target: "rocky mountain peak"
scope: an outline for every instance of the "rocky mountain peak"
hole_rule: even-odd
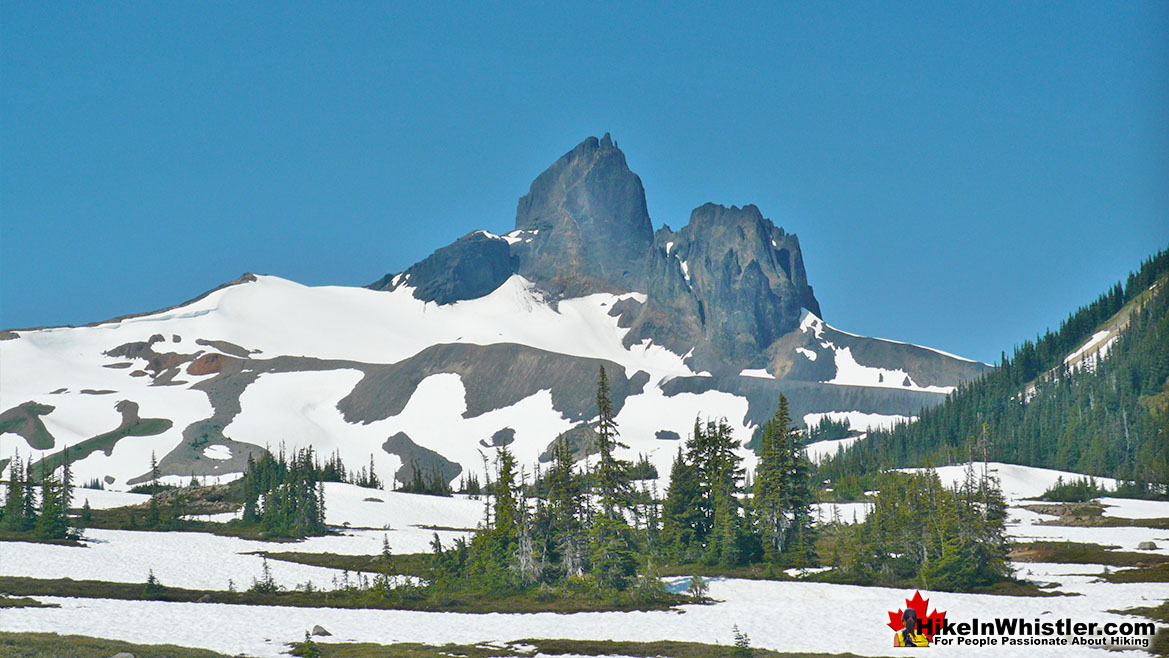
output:
[[[589,137],[561,157],[534,180],[528,193],[518,201],[515,228],[529,237],[515,245],[520,264],[519,273],[546,286],[553,292],[572,295],[599,289],[642,290],[646,289],[646,267],[653,235],[641,179],[629,169],[624,155],[607,133],[600,139]]]

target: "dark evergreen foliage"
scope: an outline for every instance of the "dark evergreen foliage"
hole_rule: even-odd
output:
[[[1072,471],[1127,480],[1126,491],[1139,495],[1162,495],[1169,480],[1169,294],[1165,293],[1169,276],[1169,251],[1163,251],[1143,263],[1140,270],[1064,321],[1059,330],[1022,344],[991,373],[960,387],[938,406],[922,411],[918,420],[886,431],[875,431],[840,456],[822,462],[819,473],[839,490],[852,478],[892,467],[960,462],[975,458]],[[1105,357],[1071,370],[1063,361],[1127,304],[1133,304],[1127,324]]]

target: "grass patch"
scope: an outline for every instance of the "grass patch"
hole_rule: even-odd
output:
[[[5,608],[56,608],[60,605],[40,602],[34,599],[23,597],[9,597],[0,593],[0,609]]]
[[[1169,599],[1158,606],[1154,607],[1139,607],[1122,610],[1111,610],[1111,612],[1118,614],[1138,615],[1147,617],[1156,621],[1169,624]]]
[[[1158,564],[1102,574],[1101,578],[1112,583],[1164,582],[1169,582],[1169,561]]]
[[[247,554],[262,556],[269,559],[312,566],[357,572],[382,573],[383,559],[381,555],[343,555],[327,553],[277,552],[255,551]],[[416,553],[395,555],[390,556],[389,569],[391,574],[429,578],[428,562],[429,554]]]
[[[6,658],[42,658],[46,656],[66,656],[70,658],[106,658],[119,653],[131,653],[137,658],[230,658],[226,655],[206,650],[182,647],[171,645],[144,645],[77,635],[60,635],[53,633],[17,633],[0,631],[0,654]]]
[[[352,609],[389,609],[475,613],[527,613],[548,612],[563,613],[646,610],[662,610],[693,601],[687,596],[663,593],[652,599],[640,599],[630,592],[599,594],[592,589],[571,587],[555,588],[544,587],[515,591],[491,592],[432,592],[424,588],[405,586],[384,592],[378,589],[298,590],[283,590],[272,592],[201,590],[162,586],[147,588],[145,584],[88,580],[58,579],[0,576],[0,591],[19,596],[52,596],[103,599],[234,604],[289,607],[322,607]]]
[[[173,423],[170,419],[148,418],[139,420],[130,424],[124,424],[109,432],[92,437],[70,447],[68,456],[70,463],[83,460],[98,450],[103,451],[107,456],[111,455],[117,442],[128,436],[148,436],[160,434],[170,429]],[[64,461],[64,450],[36,462],[33,467],[39,477],[60,467]]]
[[[18,532],[6,530],[0,530],[0,541],[37,543],[80,547],[84,547],[83,543],[77,540],[55,539],[44,538],[37,535],[34,531],[24,532]]]
[[[1092,543],[1045,541],[1013,544],[1009,559],[1019,562],[1042,562],[1080,564],[1099,564],[1118,567],[1143,567],[1169,563],[1169,556],[1157,554],[1110,550],[1116,548]]]
[[[1072,502],[1070,503],[1053,503],[1024,505],[1023,508],[1036,513],[1054,516],[1059,518],[1040,521],[1039,525],[1085,527],[1139,527],[1157,529],[1169,529],[1169,518],[1143,518],[1137,519],[1104,515],[1104,505],[1096,502]]]
[[[632,658],[728,658],[742,655],[733,646],[671,641],[639,642],[596,640],[527,639],[503,645],[430,645],[414,643],[397,643],[390,645],[363,643],[314,643],[322,658],[448,658],[453,655],[467,658],[510,658],[529,657],[537,653],[544,655],[617,656]],[[756,658],[856,658],[852,653],[791,653],[755,648],[748,654]],[[295,656],[305,655],[305,643],[294,643],[291,653]]]

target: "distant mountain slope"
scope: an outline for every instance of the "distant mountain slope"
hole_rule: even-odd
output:
[[[154,452],[164,473],[174,476],[235,474],[263,447],[310,445],[356,466],[373,460],[379,472],[410,479],[414,468],[440,470],[449,477],[481,467],[484,454],[506,440],[523,463],[535,462],[556,438],[593,419],[593,388],[600,366],[608,371],[619,421],[631,454],[646,453],[666,475],[679,436],[686,437],[696,415],[726,416],[744,441],[771,414],[781,393],[788,395],[797,418],[846,413],[887,423],[938,403],[956,386],[990,370],[989,366],[925,348],[849,334],[824,324],[804,267],[797,238],[764,218],[758,209],[703,205],[679,231],[651,229],[640,182],[609,136],[586,139],[537,178],[517,209],[516,230],[501,236],[477,230],[401,272],[387,275],[367,288],[308,287],[274,277],[249,275],[176,307],[88,326],[0,331],[0,458],[35,451],[58,461],[68,445],[78,479],[102,478],[119,488],[142,480]]]
[[[961,388],[940,405],[923,412],[917,422],[887,431],[876,431],[821,468],[826,476],[839,477],[891,466],[956,463],[968,459],[971,453],[1011,463],[1114,477],[1139,483],[1169,484],[1169,293],[1169,252],[1163,251],[1146,261],[1138,271],[1087,306],[1070,315],[1057,332],[1049,332],[1035,341],[1026,341],[992,373]]]

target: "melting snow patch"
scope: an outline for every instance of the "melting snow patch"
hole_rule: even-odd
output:
[[[220,444],[210,445],[203,450],[203,456],[215,460],[226,460],[231,459],[232,455],[230,448],[228,446]]]
[[[810,427],[816,425],[825,417],[835,421],[847,420],[852,429],[864,431],[874,429],[889,429],[897,424],[916,420],[915,416],[892,415],[869,413],[857,411],[832,411],[826,412],[809,413],[802,417],[805,425]]]
[[[865,435],[834,440],[818,441],[806,445],[805,449],[808,459],[814,463],[818,463],[826,458],[834,457],[840,452],[848,448],[859,439],[864,438]]]
[[[811,361],[815,361],[817,358],[817,354],[812,351],[802,347],[798,347],[794,350],[798,353],[802,355]]]
[[[776,378],[765,369],[745,369],[739,373],[739,376],[772,379]]]
[[[894,388],[950,394],[956,388],[952,386],[933,386],[923,387],[916,384],[905,370],[898,369],[892,370],[866,366],[858,363],[852,354],[850,347],[834,348],[836,369],[836,374],[829,384]]]

